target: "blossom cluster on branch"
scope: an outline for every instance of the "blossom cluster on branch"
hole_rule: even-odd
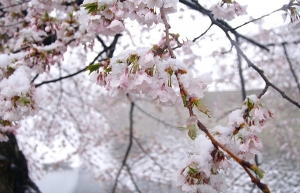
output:
[[[235,159],[225,151],[211,142],[209,138],[202,133],[194,136],[194,146],[192,151],[188,157],[182,161],[181,166],[175,175],[176,184],[182,187],[183,191],[192,193],[195,192],[218,192],[223,191],[227,188],[221,175],[234,164]],[[241,159],[249,161],[257,155],[262,147],[262,144],[257,135],[262,131],[267,120],[273,117],[273,115],[261,102],[255,95],[250,95],[245,100],[241,109],[233,111],[228,117],[228,127],[218,126],[211,131],[212,137]],[[198,118],[194,115],[187,119],[187,127],[190,131],[197,127]],[[251,170],[258,174],[262,178],[264,173],[260,170],[252,166]]]
[[[188,134],[195,144],[194,150],[181,164],[176,176],[176,183],[186,192],[221,192],[225,187],[221,172],[230,168],[234,162],[239,163],[249,175],[252,181],[260,187],[266,193],[269,189],[247,170],[251,170],[261,177],[263,172],[254,165],[249,162],[262,148],[262,144],[257,135],[264,127],[265,122],[274,115],[260,102],[260,96],[251,95],[246,98],[241,109],[233,111],[229,116],[228,126],[224,127],[219,126],[208,132],[192,111],[194,107],[209,116],[209,109],[201,102],[208,85],[213,81],[208,73],[196,77],[181,60],[176,58],[173,52],[175,45],[187,54],[192,51],[188,48],[192,41],[179,42],[178,35],[169,33],[168,14],[176,12],[178,0],[63,0],[40,1],[36,0],[26,1],[6,0],[1,2],[0,13],[0,106],[0,142],[8,140],[4,133],[15,132],[19,121],[25,118],[36,114],[42,98],[32,83],[33,74],[39,74],[49,71],[51,67],[63,59],[67,49],[84,45],[86,51],[93,48],[94,40],[97,35],[114,36],[125,31],[125,19],[134,20],[140,24],[148,27],[158,24],[165,24],[164,38],[157,44],[147,47],[124,51],[117,55],[102,61],[95,61],[85,68],[90,71],[92,80],[98,84],[105,87],[110,97],[125,97],[129,94],[145,95],[149,98],[167,106],[176,106],[181,104],[189,110],[189,116],[187,123]],[[218,21],[225,20],[229,21],[238,16],[246,14],[246,6],[241,6],[237,1],[223,0],[212,6],[208,11],[193,1],[195,6],[199,8],[210,17],[212,24],[217,24],[226,34],[232,45],[237,47],[240,55],[264,78],[263,73],[252,64],[228,34],[227,25]],[[298,27],[299,21],[298,8],[300,1],[291,1],[280,9],[289,14],[293,27]]]

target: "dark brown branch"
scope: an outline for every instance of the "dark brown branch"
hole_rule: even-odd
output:
[[[269,86],[267,83],[265,87],[260,94],[259,93],[258,98],[261,98],[267,91],[269,87]]]
[[[117,174],[115,179],[114,184],[112,191],[112,193],[115,193],[117,186],[119,177],[123,168],[126,164],[127,159],[129,155],[132,145],[133,133],[133,114],[134,106],[134,102],[131,102],[129,117],[129,142],[124,158],[122,162],[122,164]]]
[[[48,81],[44,81],[40,83],[35,85],[36,88],[43,85],[44,84],[52,83],[60,81],[64,79],[72,77],[85,71],[86,71],[87,67],[86,67],[82,69],[81,69],[78,71],[74,73],[70,74],[66,76],[60,77],[56,79],[53,79]]]
[[[255,165],[238,157],[236,154],[231,151],[224,145],[220,143],[210,134],[208,130],[198,118],[197,123],[197,125],[200,130],[204,132],[211,142],[216,149],[220,148],[225,152],[239,164],[243,167],[246,172],[251,179],[251,181],[257,185],[264,193],[270,193],[269,189],[268,189],[267,185],[261,183],[259,179],[255,177],[250,173],[248,169],[252,170],[253,171],[257,174],[259,172],[259,168]],[[179,74],[180,71],[175,71],[175,75],[178,81],[180,91],[182,98],[187,98],[184,96],[188,96],[183,85],[180,81]],[[189,100],[184,102],[185,106],[189,111],[189,115],[190,117],[195,116],[194,112],[193,111],[193,104],[190,98]]]
[[[197,124],[200,130],[202,130],[207,136],[215,147],[219,147],[231,156],[235,161],[241,165],[251,179],[252,183],[256,184],[264,193],[270,193],[270,192],[266,184],[261,183],[259,179],[254,176],[249,170],[250,168],[254,166],[250,163],[240,158],[233,153],[222,144],[217,141],[209,132],[205,126],[198,120]]]
[[[106,44],[105,43],[99,35],[97,35],[96,38],[102,45],[104,49],[107,48]]]
[[[31,79],[31,83],[32,85],[37,78],[38,78],[39,74],[36,74],[32,80]]]
[[[286,41],[278,43],[272,43],[266,44],[267,47],[276,46],[281,46],[283,44],[287,45],[292,44],[299,44],[300,42],[300,40],[295,40],[297,41],[288,42]]]
[[[115,50],[115,47],[119,38],[121,35],[122,34],[117,34],[114,39],[112,43],[111,43],[109,47],[107,47],[103,50],[94,58],[92,62],[89,63],[89,65],[90,65],[94,64],[103,53],[107,53],[108,58],[109,57],[112,57]],[[44,81],[40,83],[35,85],[36,88],[44,84],[52,83],[60,81],[64,79],[72,77],[83,72],[87,70],[87,66],[83,68],[74,73],[55,79],[47,81]],[[100,60],[103,61],[107,59],[105,59]]]
[[[194,0],[189,1],[185,0],[179,0],[181,3],[209,17],[212,23],[216,25],[224,31],[228,32],[229,31],[234,34],[234,35],[247,41],[255,45],[264,50],[269,51],[269,48],[264,45],[261,44],[250,38],[243,35],[239,33],[225,21],[223,20],[215,19],[210,11],[206,9],[201,5],[200,5],[198,1]]]
[[[299,103],[292,99],[288,96],[280,89],[268,80],[268,79],[265,75],[263,71],[251,62],[249,59],[240,48],[237,43],[233,40],[231,38],[227,32],[225,32],[227,36],[227,37],[236,48],[239,53],[246,61],[249,67],[251,67],[256,71],[258,72],[261,77],[265,82],[266,84],[266,88],[270,86],[271,87],[273,88],[282,95],[282,97],[289,101],[289,102],[293,104],[299,108],[300,108],[300,104]],[[265,92],[266,90],[264,88],[264,90]],[[261,94],[260,95],[261,97]]]
[[[211,23],[209,27],[199,36],[193,39],[193,42],[197,41],[197,40],[207,33],[213,25],[213,23]]]

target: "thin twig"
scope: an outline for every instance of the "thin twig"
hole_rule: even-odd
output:
[[[122,164],[118,172],[117,173],[114,183],[113,190],[112,188],[112,193],[115,193],[118,182],[119,177],[123,168],[125,165],[130,152],[132,146],[133,132],[133,114],[134,106],[135,106],[134,102],[131,102],[129,117],[129,142],[124,158],[122,162]]]
[[[243,102],[246,99],[246,95],[245,82],[243,74],[242,64],[241,57],[238,51],[237,51],[238,67],[239,75],[241,84],[242,100]],[[236,41],[239,46],[239,39],[236,35]]]
[[[189,1],[185,0],[179,0],[179,2],[201,13],[209,17],[212,23],[216,25],[223,30],[228,31],[229,31],[235,35],[255,45],[264,50],[269,51],[269,48],[266,46],[259,43],[254,40],[239,33],[225,21],[223,20],[215,19],[210,11],[206,9],[201,5],[200,5],[198,1],[194,0]]]
[[[138,146],[146,156],[147,156],[153,161],[155,165],[159,166],[160,169],[163,170],[163,167],[159,164],[158,164],[154,158],[150,155],[149,154],[143,147],[136,137],[133,137],[133,138],[136,142]]]
[[[259,179],[254,176],[253,175],[248,169],[248,168],[250,169],[253,165],[250,163],[240,158],[228,149],[222,144],[217,141],[209,132],[205,126],[198,120],[197,124],[200,130],[202,130],[207,136],[215,147],[219,147],[231,156],[235,161],[241,165],[251,179],[252,183],[256,184],[263,192],[270,192],[266,184],[261,183]]]
[[[197,37],[193,39],[193,42],[197,41],[197,40],[207,33],[213,25],[213,23],[211,23],[209,27],[200,35]]]
[[[169,29],[171,28],[167,21],[166,15],[165,12],[163,5],[160,9],[160,11],[161,17],[164,23],[166,32],[166,43],[165,43],[167,47],[170,54],[171,58],[176,58],[175,54],[174,54],[172,49],[170,45],[169,34]]]
[[[263,71],[251,62],[250,60],[244,53],[235,41],[231,39],[231,38],[227,32],[225,32],[227,37],[236,48],[239,53],[246,61],[249,67],[251,67],[256,71],[258,72],[261,77],[265,82],[266,83],[266,87],[265,87],[266,89],[268,85],[269,86],[273,88],[278,92],[282,95],[281,96],[299,108],[300,108],[300,104],[294,100],[292,99],[288,96],[280,89],[268,80],[268,79],[265,75]],[[265,89],[264,90],[265,92]]]
[[[197,125],[200,130],[204,132],[211,142],[216,149],[220,148],[233,158],[236,162],[242,166],[248,175],[251,179],[252,183],[254,183],[265,193],[270,193],[269,189],[268,188],[266,184],[261,183],[259,179],[253,176],[249,170],[247,169],[250,169],[256,173],[258,169],[256,165],[254,165],[247,161],[240,158],[234,153],[227,148],[227,147],[216,140],[210,133],[204,124],[198,119],[197,121]],[[180,91],[182,98],[187,98],[184,96],[188,96],[186,91],[183,85],[180,80],[179,73],[180,75],[180,71],[178,70],[179,71],[175,71],[175,75],[178,81]],[[194,112],[193,111],[193,106],[192,99],[188,99],[188,101],[184,101],[185,105],[189,111],[189,115],[190,117],[195,116]]]
[[[258,18],[250,20],[251,21],[245,22],[245,23],[234,28],[232,29],[235,30],[248,24],[262,19],[265,17],[266,17],[278,11],[281,11],[283,9],[281,8],[278,9],[273,11]]]
[[[72,77],[85,71],[86,71],[87,67],[86,67],[82,69],[81,69],[74,73],[64,76],[60,77],[56,79],[53,79],[48,81],[44,81],[40,83],[35,85],[36,88],[44,84],[52,83],[60,81],[64,79]]]
[[[168,123],[154,116],[147,112],[139,106],[137,105],[135,105],[136,108],[149,117],[155,120],[160,123],[161,123],[166,126],[173,128],[179,129],[179,127]]]
[[[140,193],[141,193],[141,191],[138,186],[134,179],[132,174],[130,170],[130,166],[129,168],[128,164],[125,164],[125,165],[127,169],[127,171],[129,175],[131,180],[135,187],[135,190]]]
[[[100,52],[93,60],[93,61],[88,64],[91,65],[95,63],[102,54],[106,52],[108,57],[112,57],[115,50],[115,45],[116,45],[118,40],[121,35],[122,34],[116,34],[114,39],[112,43],[111,43],[109,47],[107,47]],[[83,68],[74,73],[54,79],[48,81],[44,81],[40,83],[35,85],[36,88],[44,84],[52,83],[60,81],[64,79],[72,77],[83,72],[87,70],[88,66],[87,66]],[[106,59],[102,59],[101,61],[105,61],[107,58]]]
[[[286,46],[283,42],[282,46],[283,46],[285,56],[289,65],[290,70],[295,80],[295,82],[297,86],[299,94],[300,94],[300,85],[299,80],[296,74],[294,68],[293,70],[293,66],[288,53],[287,50]]]
[[[38,78],[39,74],[36,74],[32,80],[31,79],[31,84]]]

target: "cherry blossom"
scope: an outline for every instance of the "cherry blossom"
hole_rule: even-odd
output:
[[[147,28],[161,24],[165,26],[162,38],[148,47],[119,50],[117,55],[111,55],[106,58],[99,56],[81,71],[89,70],[91,80],[104,88],[107,92],[106,97],[111,99],[115,97],[126,98],[130,96],[139,96],[156,101],[163,106],[185,106],[189,113],[186,123],[186,128],[191,139],[189,155],[183,159],[175,173],[175,179],[176,185],[181,187],[184,192],[224,192],[226,188],[222,176],[231,166],[234,161],[241,163],[245,163],[258,154],[263,146],[258,134],[263,131],[268,120],[274,116],[261,101],[260,96],[253,95],[247,96],[241,108],[233,111],[229,114],[227,125],[223,126],[218,126],[210,130],[202,128],[199,120],[193,111],[194,106],[208,116],[209,109],[202,101],[209,86],[213,81],[210,73],[195,75],[190,67],[172,52],[176,49],[182,51],[184,55],[192,55],[193,51],[190,46],[195,45],[196,38],[192,41],[179,39],[179,34],[169,32],[168,15],[177,11],[178,0],[86,0],[82,2],[69,0],[43,1],[34,0],[21,2],[8,0],[1,2],[0,33],[1,40],[0,51],[0,123],[0,142],[9,140],[5,134],[16,133],[18,123],[26,118],[37,114],[39,105],[43,106],[42,99],[42,93],[37,90],[33,82],[36,77],[48,71],[63,60],[68,49],[80,47],[84,47],[84,55],[96,49],[94,45],[94,39],[102,36],[109,39],[125,31],[129,33],[127,24],[132,20]],[[216,19],[231,21],[237,16],[246,14],[246,6],[242,6],[238,2],[230,0],[224,0],[211,6],[210,10],[203,11],[211,20],[212,25],[217,25]],[[291,22],[288,27],[292,29],[299,29],[299,15],[298,10],[299,2],[291,1],[281,9],[289,14]],[[254,66],[239,48],[238,42],[233,41],[228,33],[236,29],[223,29],[225,24],[222,29],[239,55],[243,56],[249,67]],[[99,40],[103,48],[111,52],[115,51],[116,43],[110,47]],[[257,71],[263,79],[266,79],[261,69]],[[266,88],[274,85],[265,80]],[[197,2],[192,0],[193,5],[197,6]],[[255,43],[261,48],[265,46]]]
[[[235,1],[222,1],[224,2],[213,5],[210,9],[212,12],[212,13],[216,19],[224,19],[229,21],[234,19],[236,14],[238,16],[246,14],[246,7],[248,6],[242,6],[238,3]]]

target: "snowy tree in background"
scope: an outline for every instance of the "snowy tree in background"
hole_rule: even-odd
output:
[[[279,94],[299,112],[300,83],[298,77],[299,69],[297,50],[299,46],[299,0],[283,0],[279,8],[254,19],[247,9],[254,2],[223,0],[218,2],[189,0],[83,0],[61,0],[53,1],[31,0],[8,0],[0,2],[0,116],[1,120],[0,133],[0,141],[4,142],[8,141],[7,134],[16,134],[27,158],[31,169],[36,171],[40,170],[43,162],[49,155],[42,147],[53,149],[68,149],[68,153],[63,153],[63,160],[78,155],[94,172],[96,178],[103,181],[114,180],[110,191],[115,192],[117,188],[127,188],[133,191],[141,192],[134,178],[144,178],[165,183],[171,180],[185,192],[225,192],[227,187],[224,176],[237,165],[241,166],[252,182],[263,192],[270,192],[268,182],[261,183],[264,173],[254,161],[264,144],[258,133],[264,132],[267,123],[276,119],[277,112],[272,112],[280,103],[270,107],[263,104],[274,94]],[[241,90],[243,100],[239,108],[232,106],[228,115],[227,124],[210,128],[202,121],[216,115],[204,101],[209,87],[217,89],[219,84],[227,84],[232,88]],[[278,139],[280,147],[287,150],[289,159],[299,157],[299,143],[291,138],[300,134],[289,128],[281,131],[274,126],[272,135]],[[189,13],[195,24],[187,29],[196,32],[197,37],[183,37],[171,28],[177,21],[172,18],[172,14],[178,14],[184,22]],[[166,108],[176,109],[176,113],[169,113],[163,117],[153,116],[144,109],[148,100],[160,111]],[[283,19],[279,25],[268,28],[262,21],[277,14],[282,14]],[[164,125],[166,130],[153,128],[147,129],[152,123],[143,123],[140,113]],[[262,89],[258,95],[246,95],[246,87]],[[204,73],[199,70],[206,61],[214,73]],[[130,108],[128,117],[118,116],[126,107]],[[297,116],[285,125],[300,124]],[[227,100],[222,104],[218,104],[218,109],[223,112]],[[129,136],[128,148],[123,147]],[[113,151],[118,148],[124,152]],[[174,120],[170,125],[168,119]],[[144,134],[149,131],[151,135]],[[253,4],[258,7],[263,5]]]

